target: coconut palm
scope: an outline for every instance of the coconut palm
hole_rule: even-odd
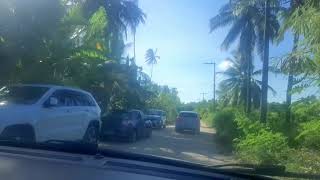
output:
[[[124,45],[123,34],[126,39],[128,34],[129,30],[133,33],[134,39],[133,45],[134,53],[135,58],[135,38],[136,28],[141,24],[145,22],[146,15],[143,12],[138,6],[138,0],[87,0],[85,6],[86,12],[89,14],[93,12],[101,6],[105,8],[107,13],[108,19],[108,24],[106,32],[106,38],[110,40],[109,44],[109,48],[111,51],[111,57],[119,60],[122,54],[121,48],[122,50]]]
[[[222,43],[221,47],[224,49],[228,49],[232,43],[236,42],[239,38],[239,51],[242,55],[241,56],[241,63],[242,69],[247,69],[244,73],[245,80],[247,81],[247,86],[251,87],[250,82],[251,77],[253,72],[253,54],[255,47],[260,54],[263,50],[263,26],[261,23],[264,16],[261,10],[261,3],[256,2],[252,0],[243,1],[239,0],[233,0],[228,3],[221,8],[218,15],[210,19],[210,28],[211,32],[219,28],[231,25],[231,27]],[[249,99],[245,100],[247,112],[250,112],[251,104],[251,88],[245,88],[247,89],[246,96]],[[275,17],[272,16],[270,26],[269,28],[275,30],[270,32],[274,34],[279,25],[278,24]]]
[[[218,28],[228,26],[226,25],[231,25],[231,27],[222,43],[222,48],[227,49],[229,48],[231,44],[235,42],[239,39],[239,50],[242,55],[241,66],[246,69],[245,74],[246,83],[248,87],[251,87],[250,81],[253,71],[252,58],[255,47],[257,51],[260,55],[264,50],[264,31],[265,27],[263,23],[264,15],[264,5],[262,1],[252,0],[233,0],[221,8],[218,15],[214,17],[210,20],[210,30],[212,31]],[[279,29],[279,24],[273,12],[269,17],[267,25],[268,33],[270,37],[274,37],[277,33],[278,27]],[[250,112],[251,104],[251,88],[246,88],[247,90],[247,101],[246,99],[247,112]],[[274,1],[273,4],[277,4]]]
[[[222,72],[217,72],[223,75],[226,79],[222,80],[219,85],[220,86],[219,91],[219,96],[225,104],[238,105],[242,105],[246,106],[248,104],[244,104],[249,100],[250,104],[253,104],[253,107],[257,108],[260,106],[261,86],[262,82],[255,77],[261,75],[262,70],[253,71],[251,78],[249,81],[250,86],[248,86],[248,82],[246,74],[245,75],[246,69],[241,65],[242,59],[240,53],[233,53],[233,59],[228,59],[232,64],[227,70]],[[250,88],[252,95],[248,100],[247,93],[247,88]],[[269,86],[269,89],[275,94],[275,90]]]
[[[299,35],[298,33],[294,33],[292,53],[290,55],[283,58],[279,62],[280,70],[284,73],[288,75],[287,87],[286,94],[286,106],[287,110],[286,115],[286,121],[289,122],[291,118],[291,108],[292,90],[295,84],[295,76],[301,74],[302,67],[301,69],[302,64],[306,64],[306,62],[298,58],[295,54],[297,51],[298,44],[299,40]],[[292,0],[290,1],[290,5],[288,8],[284,9],[280,12],[280,17],[283,21],[284,22],[280,30],[279,36],[279,40],[282,40],[285,32],[289,30],[290,27],[288,23],[290,17],[295,11],[298,7],[302,5],[302,2],[297,0]]]
[[[146,52],[145,56],[146,62],[149,65],[151,65],[151,71],[150,78],[152,79],[153,70],[153,66],[156,64],[157,64],[158,59],[160,59],[160,56],[157,55],[157,48],[156,50],[150,49],[149,48]]]

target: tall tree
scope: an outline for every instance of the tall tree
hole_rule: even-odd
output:
[[[221,8],[218,15],[217,15],[210,20],[210,28],[211,32],[215,29],[231,25],[231,27],[222,43],[222,48],[226,49],[239,38],[238,48],[242,58],[241,64],[245,70],[246,68],[245,75],[246,85],[250,87],[251,81],[250,81],[253,71],[253,54],[255,47],[260,54],[263,49],[263,29],[261,21],[262,21],[264,16],[263,11],[261,11],[261,1],[255,0],[232,0]],[[245,103],[247,112],[250,112],[251,108],[252,96],[251,89],[252,88],[247,88],[246,97]],[[273,17],[270,17],[270,22],[268,25],[273,31],[272,33],[277,30],[278,26],[279,26],[274,15]]]
[[[228,59],[232,64],[227,70],[222,72],[217,72],[220,73],[226,78],[219,84],[220,87],[219,92],[219,96],[222,101],[226,104],[237,105],[242,105],[246,106],[245,102],[247,98],[247,88],[251,88],[252,98],[253,107],[257,108],[259,107],[261,92],[261,82],[255,77],[261,75],[261,70],[253,71],[250,81],[250,86],[248,87],[245,73],[247,70],[241,64],[242,61],[239,53],[233,53],[234,55],[233,59]],[[269,89],[274,93],[276,92],[269,86]]]
[[[295,84],[295,75],[299,75],[299,72],[294,72],[298,70],[296,69],[301,65],[302,59],[299,63],[296,56],[288,56],[290,57],[283,59],[285,60],[280,61],[280,66],[281,70],[287,74],[288,74],[287,88],[286,93],[286,121],[290,123],[291,117],[291,111],[292,91]],[[291,15],[295,12],[298,7],[302,5],[302,1],[298,0],[291,0],[290,2],[290,6],[287,8],[283,8],[280,12],[280,17],[283,21],[282,27],[281,27],[279,35],[279,39],[282,40],[285,32],[289,30],[290,26],[288,24],[289,19]],[[293,33],[294,38],[293,39],[293,46],[291,54],[295,54],[297,51],[299,39],[299,34],[297,33]]]
[[[267,24],[269,23],[268,19],[270,14],[270,4],[269,0],[267,0],[265,1],[265,5],[264,28],[264,33],[263,37],[264,41],[263,60],[262,78],[262,85],[261,102],[260,109],[261,107],[260,114],[260,121],[264,123],[266,123],[267,113],[267,105],[268,91],[267,87],[268,83],[268,78],[269,58],[269,40],[270,42],[269,29],[267,28]]]
[[[160,59],[160,56],[157,55],[157,48],[156,50],[150,49],[149,48],[146,52],[145,56],[146,62],[149,65],[151,65],[151,71],[150,78],[152,79],[153,70],[153,66],[156,64],[157,64],[158,59]]]
[[[137,29],[138,25],[145,22],[146,15],[143,12],[138,6],[138,0],[87,0],[85,6],[86,11],[88,15],[94,13],[102,5],[106,10],[108,18],[108,25],[106,33],[106,37],[109,39],[108,46],[111,51],[110,57],[119,60],[121,57],[122,50],[124,47],[124,38],[127,38],[127,35],[130,29],[133,34],[135,39],[136,27]],[[134,43],[134,50],[135,48],[135,41]]]

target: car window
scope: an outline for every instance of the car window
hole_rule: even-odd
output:
[[[10,87],[4,87],[0,89],[0,101],[2,102],[6,102],[20,104],[31,104],[35,103],[47,92],[49,88],[45,87],[27,86],[12,86]]]
[[[189,113],[183,112],[182,114],[181,112],[179,116],[182,117],[189,117],[196,118],[199,116],[195,113]]]
[[[56,90],[55,93],[54,91],[50,97],[53,97],[57,99],[58,101],[57,105],[55,106],[59,107],[66,106],[66,99],[65,92],[61,90]],[[50,99],[49,97],[45,103],[47,103]]]
[[[87,99],[89,106],[96,106],[95,102],[94,102],[93,98],[88,95],[85,95],[86,100]]]

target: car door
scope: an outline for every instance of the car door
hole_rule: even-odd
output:
[[[75,91],[71,90],[68,90],[68,98],[71,102],[67,105],[70,107],[71,115],[70,120],[69,118],[67,122],[65,122],[67,127],[69,127],[65,130],[69,132],[68,136],[68,140],[81,140],[83,137],[87,128],[88,124],[89,115],[89,111],[87,108],[87,103],[80,92]]]
[[[137,129],[138,133],[137,131],[139,137],[143,137],[145,132],[144,132],[145,130],[144,121],[142,112],[138,111],[136,111],[136,117],[137,125]]]
[[[57,90],[51,94],[44,103],[48,102],[50,98],[50,97],[54,97],[58,100],[58,104],[56,106],[48,107],[43,106],[40,111],[40,118],[41,118],[37,123],[36,127],[39,133],[38,136],[39,141],[58,140],[69,140],[70,138],[70,123],[67,123],[73,118],[72,111],[72,106],[70,106],[71,100],[68,96],[68,92],[64,90]]]

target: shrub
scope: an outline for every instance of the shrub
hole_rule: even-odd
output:
[[[282,162],[282,161],[286,159],[289,148],[286,139],[282,134],[278,133],[274,133],[270,131],[265,130],[261,130],[257,133],[249,133],[236,144],[236,153],[239,159],[244,162],[262,164],[278,164]]]
[[[315,98],[307,98],[309,99],[304,99],[292,104],[292,111],[294,119],[297,122],[305,122],[318,119],[318,118],[320,114],[320,101]]]
[[[248,118],[248,117],[243,114],[239,113],[237,113],[237,116],[235,120],[237,124],[239,132],[241,136],[245,136],[249,134],[257,134],[262,130],[266,129],[266,128],[263,124],[258,121],[252,120]]]
[[[304,148],[300,149],[296,149],[298,150],[292,149],[291,149],[288,156],[289,158],[286,162],[286,166],[287,170],[293,172],[308,173],[319,174],[320,172],[320,152]]]
[[[318,120],[314,120],[309,122],[303,123],[301,125],[301,129],[299,134],[296,138],[296,139],[300,145],[301,145],[308,148],[320,150],[320,121]]]
[[[216,130],[216,133],[219,139],[231,144],[234,138],[236,138],[238,135],[237,125],[235,121],[235,110],[231,108],[227,108],[220,111],[215,114],[213,119],[214,119],[213,123]]]

